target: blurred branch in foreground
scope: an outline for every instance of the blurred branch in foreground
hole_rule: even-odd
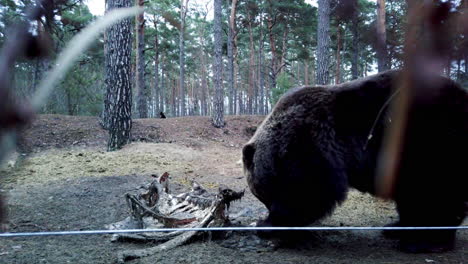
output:
[[[410,111],[416,106],[431,103],[439,93],[441,83],[437,81],[453,51],[452,39],[458,30],[466,34],[468,30],[468,19],[466,15],[467,1],[461,1],[457,11],[454,1],[415,1],[409,0],[408,25],[406,32],[404,65],[402,77],[396,88],[399,92],[397,98],[392,102],[391,109],[393,116],[392,125],[387,130],[384,147],[380,154],[377,174],[376,189],[379,196],[387,198],[392,197],[405,148],[405,136],[408,132],[408,125],[411,121]]]

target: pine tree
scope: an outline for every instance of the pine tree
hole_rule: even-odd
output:
[[[214,0],[214,48],[215,52],[213,68],[214,74],[214,85],[215,93],[213,105],[212,120],[213,125],[218,128],[225,126],[224,115],[224,93],[222,85],[222,27],[221,23],[222,11],[222,0]]]
[[[237,32],[236,30],[235,19],[237,7],[238,0],[232,0],[228,26],[229,27],[228,32],[228,41],[227,45],[228,61],[227,66],[228,74],[229,96],[229,114],[235,114],[235,101],[236,103],[235,96],[235,80],[234,59],[235,40]]]
[[[378,71],[380,72],[389,69],[388,61],[387,48],[386,24],[386,22],[385,0],[378,0],[377,3],[377,53]]]
[[[179,47],[179,55],[180,69],[179,73],[180,75],[179,79],[180,85],[180,101],[181,107],[180,111],[181,111],[180,115],[183,116],[186,114],[186,99],[185,76],[185,39],[186,17],[188,9],[188,4],[189,0],[181,0],[180,4],[181,6],[180,13],[180,17],[181,21],[180,24]]]
[[[130,19],[126,19],[108,28],[106,32],[105,51],[105,62],[106,74],[105,83],[106,89],[105,112],[108,118],[108,129],[109,133],[108,146],[108,150],[111,151],[119,149],[124,145],[130,142],[132,125],[131,116],[131,105],[132,99],[130,74],[131,68],[131,36],[132,32]],[[128,7],[132,6],[132,0],[107,0],[107,10],[111,10],[115,8]]]
[[[318,16],[317,39],[317,68],[316,75],[317,73],[316,82],[318,84],[329,84],[329,71],[330,57],[329,53],[330,43],[330,0],[318,0]]]
[[[136,21],[135,25],[136,29],[136,49],[137,47],[136,56],[136,79],[137,101],[137,106],[140,118],[148,118],[147,93],[145,81],[145,63],[144,50],[145,46],[144,39],[144,32],[145,24],[144,13],[141,13],[136,16]],[[145,6],[144,5],[144,0],[136,0],[136,4],[141,7]]]

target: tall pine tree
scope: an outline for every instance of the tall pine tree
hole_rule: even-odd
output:
[[[145,46],[144,39],[144,32],[145,24],[144,13],[141,13],[136,16],[136,45],[136,79],[137,101],[137,106],[140,118],[148,118],[147,91],[145,81],[145,63],[144,50]],[[143,8],[144,6],[144,0],[136,0],[137,5]]]
[[[316,83],[322,85],[329,84],[329,78],[330,80],[329,72],[330,56],[329,52],[330,46],[330,0],[318,0],[318,16],[317,39],[317,60]]]
[[[132,122],[131,119],[131,105],[132,99],[130,73],[131,69],[131,51],[132,45],[131,38],[132,32],[130,19],[125,19],[109,28],[106,32],[105,47],[105,82],[106,90],[105,109],[106,125],[109,131],[108,150],[111,151],[119,149],[124,145],[130,142]],[[129,7],[133,5],[132,0],[107,0],[107,11],[111,10],[115,8]]]
[[[222,83],[222,26],[221,22],[222,14],[222,0],[214,0],[214,49],[215,51],[213,68],[214,74],[214,85],[215,93],[213,105],[212,122],[214,126],[218,128],[225,126],[224,115],[224,93]]]

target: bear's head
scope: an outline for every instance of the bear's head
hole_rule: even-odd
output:
[[[339,154],[339,146],[335,143],[332,117],[330,104],[334,94],[323,87],[303,87],[291,91],[284,95],[259,127],[252,138],[243,148],[243,160],[244,170],[250,190],[269,209],[269,216],[261,225],[285,226],[306,225],[320,218],[330,212],[336,204],[345,198],[347,184],[340,158],[335,156]]]

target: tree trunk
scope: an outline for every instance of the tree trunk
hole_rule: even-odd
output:
[[[270,69],[270,90],[272,90],[276,88],[277,64],[277,56],[275,34],[273,31],[273,28],[276,24],[276,19],[271,18],[273,17],[268,17],[267,19],[269,42],[271,54]],[[274,11],[270,11],[271,14]]]
[[[228,95],[228,113],[233,116],[234,97],[233,99],[234,85],[234,78],[233,74],[234,69],[233,64],[233,43],[232,39],[233,35],[233,31],[231,23],[231,19],[229,18],[228,26],[227,39],[227,73]],[[227,0],[227,4],[229,7],[229,0]],[[231,15],[232,13],[232,7],[231,5]],[[234,0],[233,3],[237,1],[235,0]]]
[[[237,79],[238,77],[238,73],[239,69],[238,68],[237,57],[238,53],[237,44],[237,31],[234,32],[236,33],[233,39],[233,65],[234,71],[233,69],[233,74],[234,82],[233,80],[234,88],[234,106],[233,108],[234,114],[238,113],[237,107],[237,103],[236,103],[238,95],[238,83]]]
[[[187,107],[189,117],[194,115],[194,109],[193,98],[194,100],[193,86],[190,77],[189,77],[187,89]]]
[[[228,57],[228,69],[227,67],[228,74],[229,96],[229,114],[234,115],[235,113],[235,88],[234,81],[235,83],[234,70],[234,55],[233,51],[234,47],[234,39],[237,34],[235,26],[236,26],[235,22],[235,18],[236,14],[238,0],[232,0],[229,20],[228,27],[229,27],[228,32],[228,51],[227,49]]]
[[[155,72],[154,77],[155,75],[154,84],[154,90],[155,110],[155,115],[158,116],[161,110],[160,109],[160,94],[161,94],[159,82],[159,44],[157,28],[157,24],[156,17],[154,17],[154,26],[156,31],[155,36],[154,43],[155,55],[154,59],[155,67]]]
[[[185,116],[186,112],[186,108],[185,99],[186,95],[185,82],[185,35],[184,37],[185,31],[185,21],[188,8],[188,4],[189,0],[185,0],[185,5],[183,0],[181,0],[181,5],[180,16],[181,22],[180,26],[179,43],[179,58],[180,74],[179,78],[180,84],[179,83],[180,88],[180,92],[181,116]]]
[[[239,101],[239,113],[240,115],[244,114],[244,101],[242,97],[242,90],[241,90],[237,93],[237,97]],[[240,85],[242,86],[242,82]]]
[[[265,97],[264,80],[264,71],[263,67],[264,61],[264,49],[263,28],[263,16],[261,16],[260,20],[260,28],[259,49],[259,64],[258,68],[259,68],[258,74],[259,80],[259,109],[258,114],[262,114],[261,115],[265,114],[265,105],[264,101]]]
[[[198,51],[200,60],[200,73],[201,77],[200,102],[200,107],[201,115],[205,116],[208,115],[208,92],[207,69],[207,61],[205,49],[206,45],[204,35],[205,37],[206,27],[204,26],[200,26],[202,27],[198,27],[199,32],[198,33],[200,37],[200,47]],[[206,13],[204,19],[206,22],[206,18],[207,14]]]
[[[180,115],[181,110],[180,106],[181,102],[180,97],[181,92],[180,91],[180,80],[178,80],[178,81],[174,83],[175,91],[175,116],[179,117]]]
[[[176,87],[175,80],[172,79],[172,78],[168,81],[170,81],[171,89],[171,113],[173,117],[175,117],[177,116],[176,109]]]
[[[316,79],[316,83],[320,85],[324,85],[329,84],[329,71],[330,57],[329,53],[330,43],[330,37],[329,33],[330,29],[330,0],[318,0],[318,14],[317,47],[317,69],[316,73],[317,75]]]
[[[48,71],[49,65],[49,58],[38,58],[34,60],[34,70],[33,79],[30,88],[30,94],[32,95],[35,93],[37,86],[42,78],[43,74]],[[37,28],[39,37],[40,36],[44,36],[46,34],[45,31],[43,24],[40,22],[38,22],[38,28]]]
[[[282,48],[281,61],[279,66],[280,68],[280,72],[283,73],[286,64],[287,46],[287,39],[289,31],[286,23],[285,22],[284,26],[282,44]]]
[[[315,60],[312,60],[312,64],[310,68],[309,69],[310,74],[309,75],[309,84],[312,85],[316,85],[316,74],[315,69],[316,71],[315,66]]]
[[[66,99],[67,103],[66,101],[67,114],[71,116],[73,116],[74,115],[73,110],[73,106],[71,96],[69,89],[65,89],[65,95]]]
[[[301,78],[301,72],[300,61],[294,61],[296,62],[292,62],[292,66],[293,64],[296,68],[296,73],[294,73],[294,78],[298,84]]]
[[[255,51],[254,47],[252,26],[253,18],[249,16],[248,18],[249,46],[250,53],[249,60],[248,82],[249,82],[248,94],[247,103],[247,113],[249,114],[253,114],[253,104],[255,99],[254,97],[255,81],[255,77],[254,72],[255,74],[254,63]]]
[[[335,84],[339,84],[341,81],[341,58],[342,40],[342,28],[340,24],[338,25],[337,36],[337,42],[336,57],[336,61],[335,80]]]
[[[386,27],[385,4],[385,0],[377,0],[377,51],[378,71],[380,72],[389,69],[388,58],[386,43]]]
[[[214,85],[215,93],[213,105],[214,108],[212,112],[212,122],[215,127],[219,128],[225,126],[224,115],[224,93],[222,85],[222,26],[221,22],[222,16],[222,0],[214,0],[214,23],[213,27],[214,31],[214,51],[215,51],[213,68],[214,76]]]
[[[132,99],[130,74],[131,66],[130,62],[132,45],[131,36],[132,32],[130,19],[125,19],[109,28],[106,33],[106,40],[105,44],[106,48],[105,61],[106,73],[105,82],[106,90],[105,111],[108,117],[109,138],[108,143],[108,151],[119,149],[124,145],[130,142],[132,122],[131,121],[131,105]],[[132,6],[132,0],[107,0],[107,10],[111,10],[115,8],[128,7]]]
[[[138,100],[137,106],[140,118],[148,118],[147,94],[145,80],[145,69],[144,46],[144,28],[145,24],[144,13],[141,13],[136,16],[136,23],[135,23],[137,35],[136,40],[136,45],[137,49],[136,56],[136,78],[137,102]],[[136,0],[138,6],[143,8],[144,4],[144,0]]]
[[[198,81],[199,80],[195,78],[193,79],[193,83],[192,85],[194,89],[194,109],[195,115],[200,116],[201,114],[201,110],[200,89],[201,91],[200,86]]]
[[[238,53],[237,44],[237,35],[239,31],[237,30],[236,25],[236,17],[234,13],[234,16],[231,16],[232,21],[229,22],[233,25],[235,26],[231,29],[233,29],[232,41],[232,57],[234,69],[233,77],[234,79],[233,83],[234,85],[234,114],[238,113],[237,112],[237,92],[239,84],[237,82],[239,70],[239,66],[237,63],[237,57]]]
[[[352,79],[357,79],[359,76],[359,70],[358,72],[359,64],[359,11],[359,5],[358,1],[354,1],[354,7],[351,24],[352,40],[352,48],[351,69]]]
[[[200,51],[201,55],[201,94],[202,92],[201,99],[201,105],[202,115],[208,115],[208,104],[207,106],[208,99],[207,101],[208,93],[207,73],[206,64],[206,57],[204,52],[203,49]]]
[[[162,56],[161,61],[161,73],[160,92],[160,103],[159,108],[162,112],[166,111],[166,99],[165,94],[166,86],[165,67],[165,58],[166,57]]]

